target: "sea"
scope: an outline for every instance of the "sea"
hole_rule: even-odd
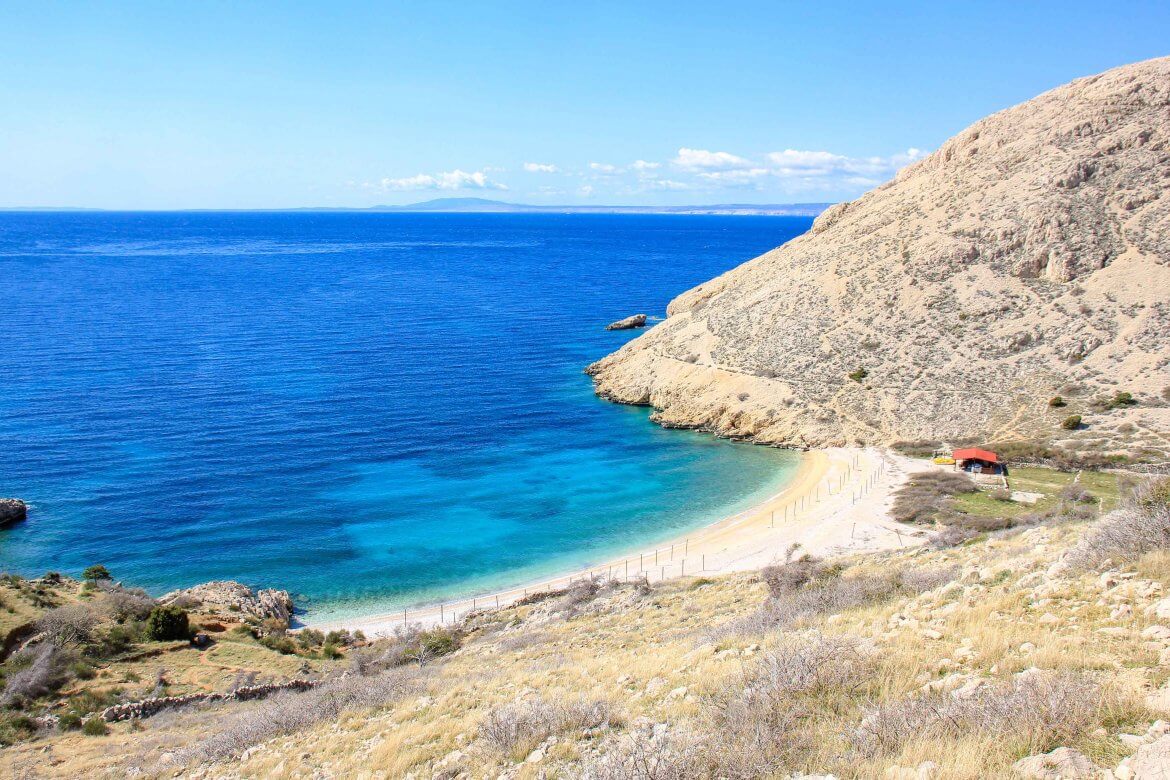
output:
[[[30,576],[103,564],[120,580],[156,594],[217,578],[288,590],[309,619],[339,619],[484,592],[583,567],[684,533],[756,504],[791,480],[799,459],[794,453],[655,426],[647,410],[599,401],[583,368],[637,336],[639,331],[605,331],[607,323],[640,311],[660,319],[670,298],[808,230],[812,220],[800,217],[678,215],[353,213],[305,212],[5,212],[0,219],[0,496],[21,497],[32,506],[27,521],[0,532],[0,570]]]

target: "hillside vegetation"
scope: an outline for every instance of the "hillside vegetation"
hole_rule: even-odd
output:
[[[1063,776],[1154,777],[1151,761],[1170,761],[1170,726],[1160,719],[1170,708],[1170,507],[1166,481],[1139,489],[1101,479],[1098,494],[1060,489],[1044,497],[1050,506],[1014,527],[972,535],[953,545],[937,532],[931,545],[864,558],[817,561],[796,549],[777,552],[777,563],[757,573],[708,579],[686,578],[660,585],[579,582],[570,590],[534,595],[521,605],[472,617],[456,628],[408,631],[397,638],[353,645],[333,670],[314,664],[319,686],[255,701],[204,703],[109,727],[107,736],[48,730],[5,751],[9,768],[47,776],[336,777],[682,778],[803,776],[941,778],[1042,777],[1046,762],[1082,767],[1084,773]]]
[[[1139,460],[1165,461],[1170,450],[1170,254],[1170,122],[1170,58],[1163,57],[1080,79],[977,122],[860,199],[832,207],[817,219],[810,232],[674,299],[664,321],[589,368],[600,396],[619,402],[652,405],[658,422],[772,443],[817,446],[924,439],[1032,440]]]

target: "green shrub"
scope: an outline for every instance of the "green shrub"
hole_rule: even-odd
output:
[[[1075,430],[1081,427],[1082,421],[1082,417],[1079,415],[1070,415],[1063,420],[1061,424],[1061,428],[1068,430]]]
[[[0,718],[0,745],[11,745],[31,738],[35,735],[37,728],[36,723],[29,717],[22,715],[7,715]]]
[[[298,648],[296,643],[292,638],[285,636],[264,636],[258,640],[260,644],[279,653],[289,655],[296,654]]]
[[[146,633],[149,638],[158,641],[186,639],[190,637],[189,619],[186,611],[176,606],[160,606],[152,609],[146,623]]]
[[[1047,406],[1054,408],[1059,408],[1067,406],[1067,402],[1060,396],[1058,395],[1050,399]]]
[[[858,382],[860,382],[866,378],[870,373],[863,367],[859,367],[848,374],[849,379]]]
[[[105,722],[100,717],[92,717],[85,721],[82,731],[86,736],[103,736],[109,733],[109,729]]]
[[[307,649],[320,646],[327,641],[324,634],[318,630],[307,628],[300,631],[296,636],[296,640],[301,647]]]
[[[1130,392],[1118,391],[1110,401],[1109,408],[1121,408],[1136,405],[1137,401]]]
[[[59,719],[59,728],[64,731],[81,729],[82,724],[82,720],[80,716],[73,712],[66,712],[61,715]]]
[[[342,652],[335,645],[326,643],[328,644],[323,645],[321,651],[322,656],[329,659],[336,659],[342,657]]]
[[[111,580],[112,576],[106,567],[100,564],[96,564],[88,567],[83,571],[83,579],[89,582],[96,582],[100,580]]]
[[[436,628],[419,634],[419,645],[422,650],[433,656],[443,656],[458,650],[461,644],[460,637],[456,632],[443,628]]]
[[[94,667],[84,661],[78,661],[70,664],[69,668],[72,674],[78,678],[84,680],[92,679],[96,674]]]

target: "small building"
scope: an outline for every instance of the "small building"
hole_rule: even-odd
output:
[[[952,455],[956,469],[973,474],[1004,475],[1008,472],[1006,466],[999,458],[996,453],[978,448],[955,449]]]

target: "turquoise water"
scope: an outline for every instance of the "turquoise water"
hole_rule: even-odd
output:
[[[289,590],[314,619],[385,609],[496,588],[592,563],[684,532],[747,507],[780,489],[796,467],[796,455],[651,425],[646,411],[596,400],[582,368],[637,334],[604,332],[605,323],[640,310],[659,316],[672,296],[808,229],[804,218],[563,215],[193,214],[0,214],[0,268],[10,306],[0,321],[0,495],[18,495],[34,505],[28,522],[0,533],[0,569],[31,574],[103,563],[122,579],[158,592],[220,577]]]

